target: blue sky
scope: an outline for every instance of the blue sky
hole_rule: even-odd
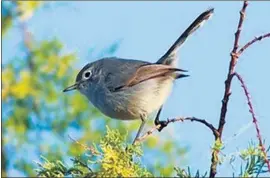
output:
[[[90,49],[94,47],[98,51],[116,41],[121,40],[120,48],[115,55],[119,57],[150,61],[155,62],[170,46],[197,16],[202,12],[211,7],[215,8],[215,13],[208,22],[185,42],[179,53],[179,67],[190,71],[191,77],[177,81],[171,95],[165,104],[161,118],[180,116],[193,116],[207,120],[214,125],[218,124],[220,110],[224,89],[224,83],[227,73],[234,36],[239,17],[239,11],[242,6],[242,2],[211,2],[126,2],[104,2],[66,2],[50,3],[50,7],[39,9],[33,18],[28,21],[29,29],[38,40],[56,37],[65,44],[65,52],[76,52],[80,62],[74,67],[79,68],[96,59],[90,53]],[[268,146],[270,143],[270,132],[269,128],[270,122],[269,104],[270,98],[269,68],[270,64],[270,39],[266,39],[248,49],[241,57],[236,69],[243,77],[249,89],[255,112],[258,118],[262,135]],[[163,137],[178,140],[179,144],[189,145],[191,149],[186,156],[187,162],[193,169],[199,168],[203,171],[208,171],[210,162],[210,154],[213,137],[209,131],[199,123],[184,123],[171,125],[161,133]],[[230,139],[242,127],[248,125],[252,118],[248,110],[245,97],[238,81],[233,80],[232,93],[229,104],[227,116],[227,122],[224,129],[224,139]],[[247,11],[247,16],[243,26],[243,30],[239,45],[242,45],[256,36],[270,31],[270,10],[270,2],[250,2]],[[226,155],[247,147],[250,140],[256,140],[256,133],[252,124],[244,133],[228,143],[223,151]],[[3,43],[3,64],[14,54],[18,47],[20,40],[20,34],[16,26],[7,35]],[[228,162],[218,168],[219,175],[231,176],[232,169]],[[154,135],[160,136],[161,132]]]

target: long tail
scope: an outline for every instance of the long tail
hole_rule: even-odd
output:
[[[176,59],[175,55],[181,45],[185,42],[189,35],[190,35],[200,27],[204,22],[210,18],[214,11],[214,9],[212,8],[204,12],[196,18],[193,22],[182,34],[169,49],[157,62],[158,64],[162,64],[171,65]]]

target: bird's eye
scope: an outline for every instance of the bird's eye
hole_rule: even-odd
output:
[[[92,72],[88,71],[84,73],[84,78],[88,79],[91,75],[91,73]]]

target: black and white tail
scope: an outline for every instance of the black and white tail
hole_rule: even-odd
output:
[[[174,63],[176,63],[176,54],[179,48],[186,40],[189,36],[201,26],[203,25],[203,23],[211,17],[214,11],[214,9],[212,8],[208,10],[199,15],[193,22],[181,35],[169,49],[157,62],[157,64],[175,65]]]

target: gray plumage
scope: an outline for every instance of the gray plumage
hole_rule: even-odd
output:
[[[142,123],[134,141],[137,139],[145,123],[145,119],[153,112],[159,110],[158,114],[155,120],[155,124],[160,124],[159,116],[162,106],[169,95],[174,81],[179,78],[188,76],[182,73],[186,70],[176,68],[177,58],[176,54],[179,48],[188,37],[191,34],[200,27],[203,22],[209,19],[213,12],[213,8],[202,13],[184,32],[161,58],[156,63],[152,63],[144,61],[118,58],[114,57],[101,59],[85,65],[77,75],[75,84],[65,89],[64,92],[76,89],[78,90],[90,100],[93,105],[106,115],[112,118],[123,120],[128,120],[141,119]]]
[[[100,72],[101,68],[102,70],[102,75],[103,75],[105,79],[104,80],[106,86],[110,91],[114,91],[114,89],[118,87],[123,86],[126,82],[136,71],[139,67],[147,64],[151,64],[150,62],[135,60],[129,59],[125,59],[113,57],[109,57],[111,58],[104,58],[99,60],[92,63],[87,64],[79,73],[76,78],[76,82],[80,81],[82,78],[83,71],[84,71],[91,66],[99,66],[97,67],[95,72]]]

